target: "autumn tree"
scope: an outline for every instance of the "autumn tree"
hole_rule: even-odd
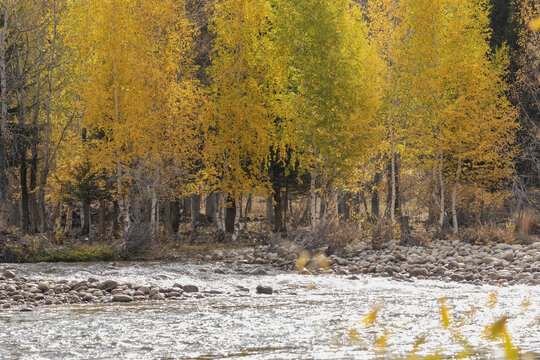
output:
[[[206,172],[211,188],[228,195],[219,206],[228,205],[229,209],[235,209],[234,222],[221,220],[222,229],[233,233],[233,240],[237,237],[239,224],[240,196],[255,192],[262,193],[268,186],[266,167],[272,140],[274,117],[272,109],[273,98],[279,82],[274,78],[274,68],[272,62],[276,57],[273,43],[272,16],[270,2],[266,0],[226,0],[216,5],[211,27],[215,35],[215,45],[211,56],[212,66],[208,69],[211,83],[205,122],[205,142]]]
[[[311,198],[310,213],[312,227],[317,224],[320,213],[317,203],[317,191],[327,189],[332,182],[340,177],[344,178],[356,164],[359,155],[365,150],[364,146],[378,103],[375,68],[371,50],[367,41],[366,27],[358,7],[347,0],[328,1],[316,0],[276,1],[276,25],[279,41],[282,51],[286,55],[289,69],[287,96],[285,102],[286,116],[292,120],[296,135],[295,150],[304,155],[302,161],[304,168],[309,169],[311,174]]]
[[[411,71],[413,91],[409,99],[410,112],[414,118],[415,124],[410,133],[409,141],[425,169],[431,171],[438,187],[439,227],[442,231],[445,225],[447,207],[446,202],[447,184],[451,183],[451,208],[454,234],[458,231],[456,204],[460,180],[466,178],[482,187],[482,181],[491,181],[495,183],[510,175],[516,126],[514,110],[505,96],[505,86],[503,80],[507,63],[504,48],[492,55],[489,48],[488,11],[485,2],[465,0],[455,1],[435,1],[415,0],[409,2],[406,10],[409,34],[407,45],[407,66]]]
[[[173,173],[182,177],[189,173],[187,156],[197,150],[192,136],[198,129],[196,125],[200,95],[197,88],[191,56],[193,29],[184,13],[182,1],[147,1],[138,3],[123,0],[79,2],[73,13],[73,24],[78,26],[78,31],[72,35],[71,43],[77,53],[80,63],[80,80],[81,104],[83,108],[83,124],[92,134],[86,150],[94,166],[101,168],[116,179],[116,196],[122,215],[125,231],[130,227],[130,191],[135,175],[146,184],[141,187],[151,200],[150,210],[154,233],[158,222],[158,196],[163,184]]]

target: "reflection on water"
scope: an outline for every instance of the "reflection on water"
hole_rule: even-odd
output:
[[[269,276],[217,274],[200,266],[169,263],[129,263],[119,267],[108,264],[39,264],[9,266],[28,277],[63,279],[85,279],[90,276],[147,285],[170,286],[175,283],[197,285],[203,290],[219,290],[225,292],[215,297],[171,302],[79,305],[42,307],[31,313],[0,312],[0,359],[289,359],[371,359],[374,355],[368,345],[381,331],[376,326],[359,334],[366,343],[352,339],[350,333],[375,304],[383,306],[378,318],[391,332],[388,341],[389,350],[395,353],[405,353],[411,350],[417,336],[426,335],[426,342],[421,348],[421,354],[441,348],[446,354],[460,350],[447,331],[439,328],[439,298],[447,297],[453,316],[458,319],[465,317],[472,305],[482,307],[461,330],[473,345],[489,349],[489,344],[479,336],[486,325],[504,315],[509,315],[509,329],[515,338],[514,343],[526,350],[540,351],[540,287],[528,286],[496,287],[427,281],[405,283],[379,278],[361,277],[358,281],[330,275],[309,277],[293,274],[275,273]],[[260,284],[272,286],[277,293],[271,296],[255,294],[254,288]],[[498,291],[498,302],[491,308],[485,305],[494,289]],[[250,288],[249,297],[239,297],[238,285]],[[524,314],[522,303],[526,296],[530,297],[529,309]]]

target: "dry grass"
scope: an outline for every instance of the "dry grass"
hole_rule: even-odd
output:
[[[494,225],[483,225],[477,227],[465,229],[461,235],[461,239],[466,242],[473,244],[481,245],[485,245],[491,243],[499,243],[514,244],[518,242],[518,239],[513,231],[506,229],[501,228]]]

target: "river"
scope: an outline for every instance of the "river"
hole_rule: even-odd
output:
[[[83,280],[91,276],[145,285],[170,286],[176,282],[196,285],[203,290],[218,290],[224,293],[211,297],[178,301],[47,306],[36,308],[34,312],[0,311],[0,359],[332,359],[371,359],[375,356],[373,342],[386,333],[388,340],[384,352],[401,355],[409,353],[418,337],[425,336],[425,343],[419,346],[419,354],[429,354],[439,350],[445,357],[458,352],[463,348],[454,340],[452,332],[440,326],[440,299],[446,297],[454,325],[466,318],[470,308],[479,307],[457,331],[476,348],[483,349],[482,358],[496,358],[499,349],[481,336],[486,326],[503,316],[508,316],[508,327],[513,343],[525,351],[540,353],[540,287],[520,285],[503,287],[483,286],[426,280],[407,282],[364,276],[353,279],[342,276],[326,275],[310,276],[276,272],[263,276],[214,273],[215,268],[227,269],[227,264],[206,265],[149,262],[145,263],[125,263],[117,267],[107,263],[69,264],[38,264],[12,265],[8,266],[29,278]],[[370,327],[361,321],[376,306],[380,307],[376,323]],[[260,284],[270,286],[275,290],[273,295],[255,294],[255,287]],[[237,285],[250,289],[249,293],[238,292]]]

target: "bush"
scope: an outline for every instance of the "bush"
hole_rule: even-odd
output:
[[[343,248],[347,245],[358,241],[359,237],[359,233],[357,227],[353,224],[346,222],[339,221],[339,216],[330,214],[320,220],[315,229],[300,230],[294,237],[294,242],[299,244],[304,248],[314,250],[316,249],[327,248],[326,253],[331,254]]]
[[[128,231],[124,233],[123,238],[122,251],[128,254],[134,254],[146,250],[150,247],[152,238],[152,227],[150,223],[137,223],[131,225],[128,230]]]
[[[485,245],[491,242],[497,243],[501,243],[512,244],[517,243],[517,239],[514,233],[506,229],[499,228],[493,225],[483,225],[481,226],[467,229],[462,232],[462,237],[463,241],[473,244],[481,245]]]

